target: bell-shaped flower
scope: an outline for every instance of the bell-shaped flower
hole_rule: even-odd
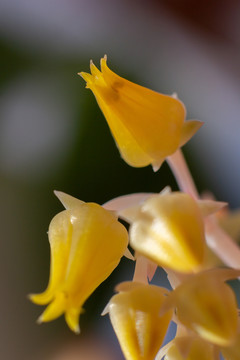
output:
[[[126,250],[128,243],[128,234],[124,226],[118,222],[117,217],[111,212],[94,203],[86,203],[76,199],[64,193],[56,192],[56,194],[67,209],[54,217],[50,224],[48,233],[51,251],[51,263],[49,283],[47,289],[43,293],[30,295],[30,299],[35,303],[40,305],[49,304],[39,319],[39,322],[46,322],[54,319],[65,313],[65,318],[67,323],[72,330],[77,333],[80,331],[78,323],[79,316],[82,310],[83,303],[91,294],[111,273],[115,269]]]
[[[90,66],[91,74],[83,72],[79,73],[87,83],[86,87],[91,89],[106,119],[123,159],[130,165],[136,167],[142,167],[151,164],[157,170],[166,157],[174,153],[178,148],[186,143],[196,132],[203,123],[195,120],[185,122],[185,107],[181,101],[172,96],[164,95],[151,90],[131,82],[119,76],[109,69],[107,65],[105,56],[101,61],[101,72],[91,61]]]
[[[176,313],[179,320],[182,324],[210,343],[220,346],[226,346],[230,345],[235,341],[237,334],[238,316],[237,303],[234,291],[223,281],[225,281],[240,275],[240,270],[222,269],[213,269],[192,276],[172,291],[162,309],[167,310],[172,306],[176,308]]]
[[[145,200],[142,204],[133,206],[119,212],[119,215],[131,224],[130,229],[130,244],[136,251],[147,257],[159,265],[181,272],[191,272],[198,271],[203,264],[204,260],[206,243],[205,242],[204,227],[203,216],[207,215],[221,208],[225,204],[212,201],[202,201],[196,202],[190,195],[179,192],[165,193],[151,196]]]
[[[159,315],[162,305],[165,300],[168,293],[167,290],[153,285],[131,282],[127,282],[119,285],[116,289],[121,292],[111,298],[106,310],[109,311],[111,322],[118,339],[124,355],[127,360],[154,360],[157,353],[160,348],[168,328],[172,315],[172,310],[170,309],[163,314]]]

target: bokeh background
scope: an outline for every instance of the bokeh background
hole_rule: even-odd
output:
[[[103,117],[90,91],[85,89],[85,83],[76,73],[89,70],[89,58],[98,66],[100,57],[107,53],[110,68],[123,76],[157,91],[169,94],[176,92],[188,108],[188,118],[196,118],[205,122],[204,126],[184,149],[199,190],[210,189],[219,200],[228,201],[233,209],[240,204],[240,166],[239,162],[240,146],[240,96],[240,2],[236,0],[154,0],[0,0],[0,192],[1,221],[0,282],[1,286],[0,309],[0,359],[32,360],[123,359],[107,316],[103,318],[100,314],[113,292],[114,284],[132,278],[133,266],[130,261],[123,260],[120,266],[86,303],[86,313],[81,316],[81,336],[72,335],[62,319],[39,326],[34,323],[43,309],[32,304],[27,299],[27,293],[43,291],[47,285],[49,269],[49,252],[47,231],[50,219],[63,208],[53,194],[54,189],[66,192],[85,201],[104,202],[118,195],[141,191],[159,191],[169,183],[175,190],[176,184],[166,164],[160,171],[154,174],[150,167],[143,169],[132,169],[122,161]]]

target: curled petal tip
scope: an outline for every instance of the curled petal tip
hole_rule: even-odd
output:
[[[101,69],[102,71],[102,67],[106,66],[107,60],[107,55],[104,55],[102,59],[101,57],[100,65],[101,63]]]
[[[88,73],[84,72],[79,72],[78,75],[82,77],[86,82],[87,83],[86,87],[87,85],[88,87],[88,82],[92,82],[92,75]]]
[[[30,294],[28,295],[28,299],[32,302],[39,305],[44,305],[50,302],[52,298],[52,296],[51,292],[49,292],[45,291],[45,292],[37,294]]]

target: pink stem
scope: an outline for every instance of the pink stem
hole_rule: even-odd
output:
[[[199,195],[192,177],[182,152],[179,148],[175,153],[167,158],[167,161],[174,175],[179,187],[183,192],[187,193],[193,197],[193,198],[198,199]]]
[[[143,256],[137,254],[136,262],[135,265],[135,269],[133,279],[133,281],[144,283],[148,283],[147,272],[148,274],[148,259]]]

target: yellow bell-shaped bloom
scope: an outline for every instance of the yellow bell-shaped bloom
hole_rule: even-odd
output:
[[[76,333],[80,331],[78,323],[79,316],[82,310],[82,306],[85,301],[96,288],[108,277],[118,264],[126,249],[128,244],[128,235],[124,226],[118,222],[116,216],[99,205],[94,203],[85,203],[70,196],[62,193],[56,193],[67,209],[54,217],[50,224],[48,232],[51,250],[51,264],[49,285],[44,293],[40,294],[34,294],[29,297],[34,303],[42,305],[50,303],[40,318],[38,322],[46,322],[54,319],[65,313],[65,319],[70,328]]]
[[[210,343],[220,346],[227,346],[232,344],[235,340],[237,335],[238,315],[237,304],[235,295],[232,289],[223,280],[239,275],[239,271],[220,269],[215,269],[192,276],[175,289],[168,297],[168,301],[165,305],[165,310],[169,309],[171,305],[175,307],[177,316],[180,322],[189,329],[193,331]]]
[[[171,342],[171,346],[167,350],[164,360],[214,360],[218,359],[219,355],[219,350],[213,345],[196,336],[187,336],[183,337],[177,337]]]
[[[202,123],[198,121],[189,121],[185,122],[185,108],[182,102],[172,96],[164,95],[133,83],[119,76],[110,70],[107,65],[105,56],[101,61],[101,70],[100,72],[92,62],[90,64],[91,74],[83,72],[79,73],[87,83],[86,87],[91,89],[95,96],[99,106],[104,114],[122,157],[130,165],[136,167],[141,167],[152,164],[155,170],[159,168],[164,159],[175,152],[178,148],[188,141],[200,127]]]
[[[139,283],[129,282],[120,284],[117,289],[121,292],[111,298],[108,309],[113,327],[117,336],[124,355],[127,360],[154,360],[157,353],[160,348],[168,328],[172,315],[172,310],[169,310],[160,316],[159,313],[162,305],[168,293],[166,289],[151,285],[147,285]]]
[[[131,223],[130,230],[130,243],[133,248],[156,263],[160,266],[164,266],[177,271],[186,273],[196,271],[200,268],[204,261],[205,247],[204,225],[203,220],[202,211],[198,205],[188,194],[177,192],[155,195],[142,202],[140,206],[131,208],[121,212],[120,215]]]

